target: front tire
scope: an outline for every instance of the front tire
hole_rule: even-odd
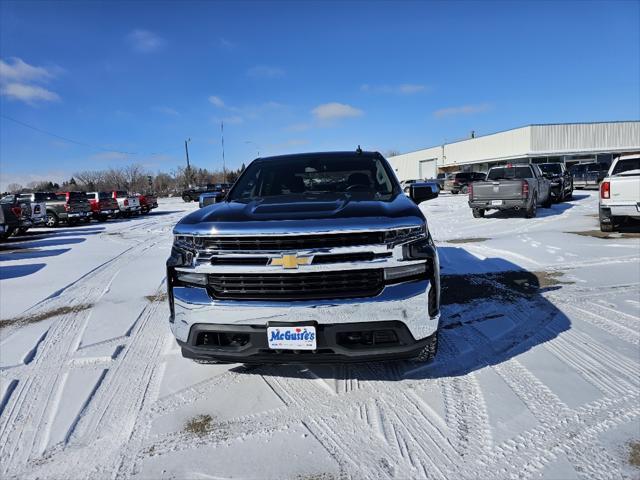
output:
[[[107,221],[108,217],[107,215],[98,215],[96,219],[97,221],[102,223],[103,222]]]
[[[601,232],[613,232],[615,229],[615,227],[613,223],[604,223],[600,222],[600,228]]]
[[[22,235],[26,233],[29,229],[29,227],[19,227],[16,232],[16,235]]]
[[[551,208],[552,204],[552,199],[550,194],[548,194],[547,198],[543,204],[542,203],[543,208]]]
[[[182,197],[184,202],[188,203],[192,201],[192,198],[188,195],[186,195]]]
[[[46,225],[48,227],[53,228],[57,227],[59,223],[59,219],[57,215],[56,214],[52,212],[48,212],[47,214]]]
[[[463,194],[467,194],[468,192],[468,188],[466,185],[462,187],[461,192]]]
[[[428,342],[425,346],[412,360],[418,363],[428,363],[434,360],[436,356],[438,347],[438,331],[430,337]]]
[[[472,211],[473,217],[476,218],[483,218],[485,214],[485,210],[480,208],[473,208]]]

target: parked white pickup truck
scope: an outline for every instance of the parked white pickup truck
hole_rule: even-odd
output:
[[[600,184],[599,215],[601,232],[613,232],[618,226],[628,218],[640,219],[640,154],[620,156],[614,160],[606,176]]]
[[[138,215],[141,211],[141,207],[140,202],[138,197],[134,195],[130,195],[127,191],[112,191],[112,198],[116,199],[119,207],[120,215],[124,217],[128,217],[134,214]]]

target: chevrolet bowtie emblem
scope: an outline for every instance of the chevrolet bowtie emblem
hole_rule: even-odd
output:
[[[295,254],[287,254],[280,257],[272,258],[269,265],[274,266],[281,266],[285,269],[297,269],[301,265],[307,265],[311,264],[312,257],[308,256],[303,256],[299,257]]]

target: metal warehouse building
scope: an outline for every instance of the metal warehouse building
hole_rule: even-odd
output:
[[[434,178],[437,173],[459,171],[485,171],[493,165],[508,162],[519,163],[564,162],[568,165],[595,161],[609,163],[615,155],[626,152],[640,151],[640,121],[560,124],[535,124],[482,136],[474,136],[470,138],[388,158],[399,180]]]

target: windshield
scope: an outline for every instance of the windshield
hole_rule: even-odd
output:
[[[69,200],[85,200],[86,198],[86,196],[84,192],[68,192],[68,196]]]
[[[487,180],[514,179],[521,179],[532,178],[533,176],[531,168],[527,166],[528,167],[503,167],[491,169],[487,177]]]
[[[472,173],[468,172],[464,172],[466,173],[459,173],[455,175],[455,179],[461,179],[463,180],[472,178]]]
[[[236,183],[229,195],[229,201],[246,201],[264,197],[322,193],[339,194],[349,193],[355,196],[381,199],[394,193],[395,181],[389,172],[383,159],[372,157],[354,158],[301,156],[289,158],[254,161]]]
[[[625,172],[632,172],[633,170],[633,175],[640,175],[640,158],[630,158],[632,159],[619,160],[613,170],[611,175],[616,175],[621,174]]]
[[[54,194],[42,193],[38,192],[33,194],[33,200],[36,202],[46,202],[47,200],[51,200],[50,201],[55,199],[55,195]]]
[[[116,198],[127,198],[128,196],[127,192],[125,191],[117,191],[116,194]]]
[[[559,164],[540,164],[537,166],[541,169],[543,173],[560,175],[562,172],[561,165]]]

